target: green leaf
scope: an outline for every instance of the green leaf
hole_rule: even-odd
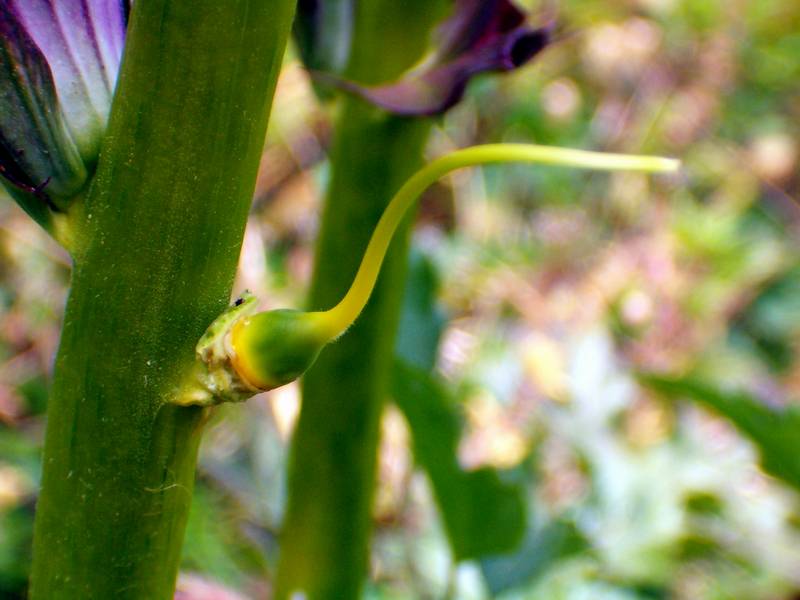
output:
[[[722,390],[692,377],[671,378],[647,374],[640,376],[641,383],[669,398],[690,400],[713,410],[731,421],[741,432],[755,443],[759,450],[763,470],[800,490],[800,407],[795,406],[777,407],[770,406],[745,392]]]
[[[794,340],[800,332],[800,265],[796,264],[791,268],[764,287],[750,305],[744,309],[736,320],[731,334],[733,339],[749,341],[757,352],[760,359],[764,361],[775,371],[784,372],[791,367],[794,359]]]
[[[525,584],[530,584],[547,572],[557,563],[580,553],[589,548],[589,544],[572,521],[557,520],[549,522],[542,527],[530,529],[519,549],[513,554],[482,559],[480,565],[489,590],[493,596],[505,591],[513,589]]]
[[[267,571],[268,566],[263,553],[257,542],[257,530],[250,524],[240,519],[237,512],[240,508],[235,500],[224,496],[223,490],[216,490],[202,480],[194,490],[181,557],[181,563],[184,570],[202,573],[224,584],[240,587],[244,584],[248,573]]]
[[[439,278],[432,260],[417,250],[412,248],[409,263],[400,322],[395,347],[395,355],[406,363],[428,370],[434,367],[440,339],[447,322],[443,309],[436,304],[436,297],[439,284]]]
[[[19,505],[7,510],[0,511],[0,598],[24,598],[30,560],[33,523],[33,502],[29,505]]]
[[[457,410],[443,382],[430,372],[434,367],[440,339],[446,323],[446,317],[436,301],[439,280],[433,263],[421,253],[413,251],[409,267],[398,336],[395,348],[396,357],[392,385],[394,400],[406,417],[412,434],[416,459],[430,478],[454,555],[460,560],[506,552],[517,546],[524,533],[526,519],[522,488],[503,482],[497,470],[488,467],[467,473],[458,464],[457,449],[461,433],[461,425]]]
[[[455,558],[461,560],[507,552],[519,546],[527,526],[523,490],[520,486],[504,482],[496,468],[483,468],[468,472],[461,468],[457,459],[457,448],[461,432],[458,416],[443,383],[426,371],[397,359],[392,380],[393,397],[408,421],[412,434],[415,458],[429,476]]]

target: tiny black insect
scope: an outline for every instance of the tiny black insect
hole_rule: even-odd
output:
[[[244,303],[244,299],[243,298],[239,298],[235,301],[234,306],[239,306]]]

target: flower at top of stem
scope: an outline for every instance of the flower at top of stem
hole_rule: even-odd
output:
[[[551,43],[554,26],[552,22],[539,27],[532,27],[527,22],[527,16],[509,0],[456,0],[453,14],[438,29],[436,49],[424,63],[395,81],[376,85],[366,85],[340,78],[332,73],[315,73],[318,79],[355,94],[392,113],[402,115],[433,115],[442,113],[460,101],[471,78],[484,72],[511,71],[528,63]],[[322,9],[341,4],[341,0],[307,2],[316,9],[307,14],[307,22],[315,24],[318,38],[330,40],[330,36],[323,37],[318,18]],[[318,60],[310,62],[306,58],[309,68],[314,69],[330,66]],[[307,45],[303,56],[318,56],[309,50]]]
[[[47,224],[50,212],[64,211],[70,202],[84,187],[95,166],[107,122],[123,49],[129,6],[127,0],[0,0],[0,173],[15,199],[40,223]]]

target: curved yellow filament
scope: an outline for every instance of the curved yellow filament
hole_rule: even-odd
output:
[[[391,240],[405,213],[429,186],[448,173],[466,167],[496,163],[521,162],[609,171],[625,170],[658,173],[675,172],[681,164],[678,160],[660,157],[614,154],[526,144],[487,144],[459,150],[435,160],[421,169],[406,182],[391,200],[374,231],[351,287],[339,303],[327,311],[312,313],[328,340],[332,340],[344,333],[360,314],[369,299]]]

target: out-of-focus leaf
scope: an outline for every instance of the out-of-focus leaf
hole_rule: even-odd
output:
[[[800,331],[800,266],[795,266],[764,288],[748,307],[743,311],[735,324],[734,334],[746,335],[754,344],[762,358],[775,370],[784,371],[790,367],[794,356],[794,340]]]
[[[640,381],[648,387],[670,398],[690,400],[712,409],[728,419],[745,435],[753,441],[759,449],[764,470],[800,490],[800,407],[792,406],[778,408],[770,406],[746,393],[725,391],[693,378],[671,378],[648,374],[640,377]]]
[[[525,527],[525,509],[521,489],[503,482],[496,470],[487,468],[465,473],[458,464],[457,449],[462,430],[458,415],[444,384],[431,373],[435,363],[440,339],[447,319],[435,302],[439,282],[433,263],[422,254],[413,253],[410,263],[402,312],[400,332],[396,344],[396,359],[392,384],[392,395],[410,425],[416,460],[429,475],[453,552],[457,559],[473,558],[507,551],[519,543]]]
[[[447,320],[443,310],[436,303],[436,295],[439,284],[437,272],[431,260],[419,252],[412,250],[407,277],[398,335],[395,347],[396,356],[408,364],[424,369],[430,369],[434,367],[440,339]]]
[[[11,428],[6,428],[0,425],[0,455],[2,462],[19,469],[38,486],[41,472],[41,442],[37,440],[27,432]]]
[[[0,424],[0,508],[0,598],[24,598],[29,574],[28,569],[30,564],[34,514],[34,494],[39,485],[41,467],[40,460],[41,447],[25,432],[15,429],[7,428]]]
[[[565,520],[548,521],[543,527],[529,529],[519,549],[512,554],[481,559],[480,563],[489,591],[493,595],[532,583],[560,561],[576,555],[589,548],[589,544],[573,523]]]
[[[457,450],[461,429],[457,414],[443,384],[427,372],[397,359],[392,380],[392,395],[408,421],[412,434],[415,457],[429,475],[455,557],[460,560],[508,552],[520,543],[526,527],[526,515],[523,491],[520,487],[503,482],[497,470],[488,467],[465,473],[458,463]]]
[[[196,571],[210,575],[216,580],[234,586],[243,584],[243,573],[265,570],[267,566],[263,555],[249,534],[236,526],[235,514],[219,493],[200,482],[195,488],[188,520],[182,555],[182,568],[189,571]]]
[[[33,502],[28,506],[18,506],[10,510],[0,513],[0,598],[22,598],[26,597],[25,591],[29,574],[28,567],[31,556],[31,548],[33,533]]]

